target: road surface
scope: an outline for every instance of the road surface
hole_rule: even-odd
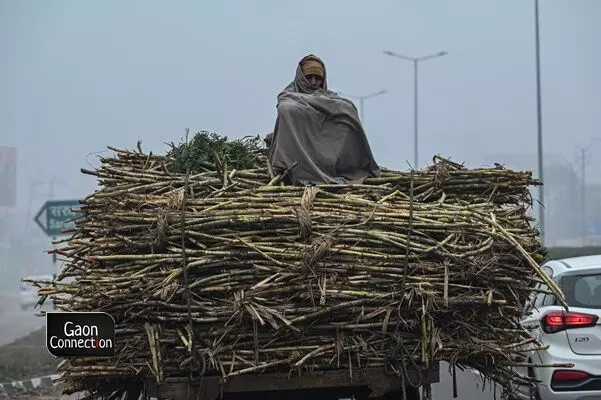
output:
[[[501,394],[501,390],[497,390],[497,395],[495,398],[493,390],[488,382],[485,388],[480,375],[471,371],[464,371],[456,370],[457,380],[457,393],[458,395],[456,399],[461,400],[470,400],[475,399],[488,400],[499,399]],[[440,374],[440,383],[432,385],[433,400],[453,400],[453,383],[448,364],[442,362]]]

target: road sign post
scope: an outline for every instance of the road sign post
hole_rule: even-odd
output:
[[[73,227],[76,219],[81,217],[80,204],[79,200],[50,200],[45,203],[34,219],[38,226],[50,237],[62,235],[65,228]]]

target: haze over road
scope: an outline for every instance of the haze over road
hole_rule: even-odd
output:
[[[19,338],[24,336],[33,331],[41,328],[45,326],[45,318],[34,315],[36,311],[32,310],[22,311],[20,308],[18,293],[5,293],[0,294],[0,346],[10,343]]]

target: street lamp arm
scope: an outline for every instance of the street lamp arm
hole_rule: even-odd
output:
[[[417,58],[417,61],[424,61],[430,59],[441,57],[446,55],[449,53],[446,51],[441,51],[436,53],[424,56]]]
[[[402,59],[404,60],[413,62],[418,61],[418,59],[400,54],[390,51],[384,51],[383,53],[386,55]]]
[[[386,55],[391,56],[402,59],[407,61],[416,62],[424,61],[430,59],[441,57],[446,55],[449,53],[446,51],[442,51],[424,56],[418,57],[412,57],[397,53],[390,51],[384,51],[383,53]]]
[[[348,93],[338,92],[338,96],[340,96],[355,100],[361,100],[361,96],[356,96]]]
[[[359,97],[357,96],[352,95],[345,92],[337,92],[338,95],[344,97],[352,99],[359,99]]]
[[[383,90],[373,93],[366,95],[358,96],[360,95],[354,95],[344,92],[338,92],[338,95],[352,99],[358,100],[362,100],[368,99],[384,94],[388,92],[387,90],[383,89]]]
[[[377,92],[363,96],[361,96],[365,99],[369,99],[377,96],[382,95],[388,92],[386,89],[384,89]]]

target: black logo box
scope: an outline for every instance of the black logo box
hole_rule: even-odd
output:
[[[49,352],[56,357],[112,357],[115,353],[115,321],[111,315],[101,312],[47,312],[46,317],[46,345]]]

